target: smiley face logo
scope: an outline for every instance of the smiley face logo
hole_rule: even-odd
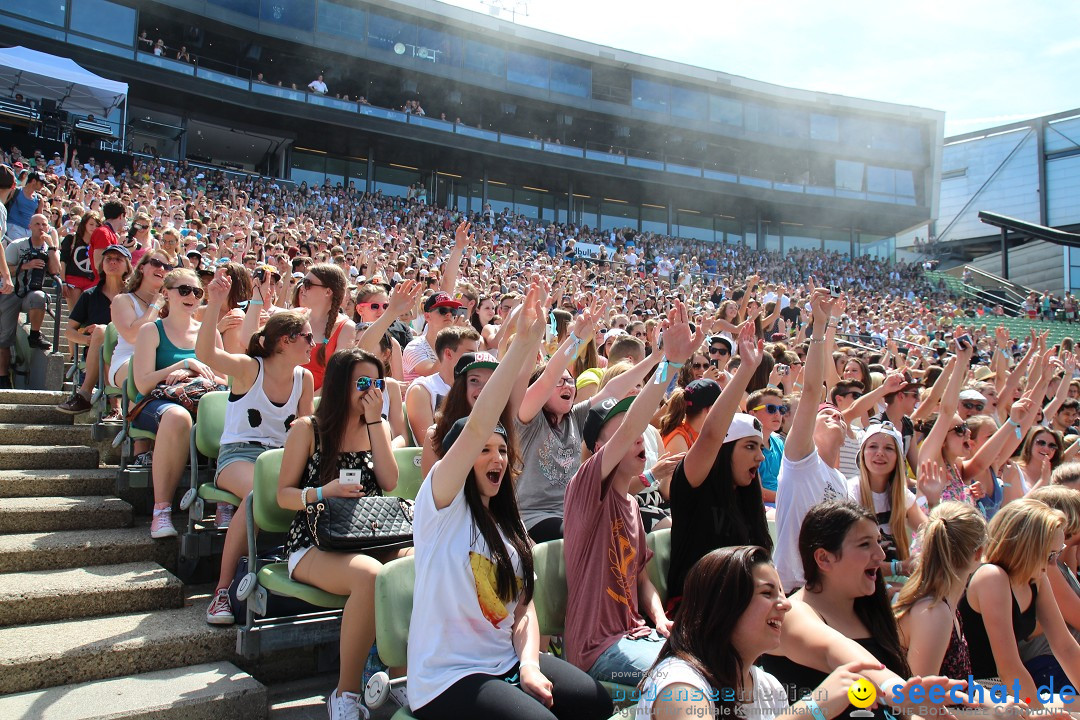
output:
[[[876,696],[876,690],[873,684],[865,678],[861,678],[848,688],[848,697],[850,702],[854,707],[862,709],[868,708],[875,702]]]

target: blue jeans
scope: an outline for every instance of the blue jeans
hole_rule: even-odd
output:
[[[637,685],[655,662],[665,640],[653,629],[649,636],[636,639],[622,638],[602,653],[587,673],[596,680],[613,682],[625,685]]]

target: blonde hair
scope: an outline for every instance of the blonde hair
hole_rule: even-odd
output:
[[[193,287],[202,288],[199,278],[195,271],[187,268],[176,268],[165,275],[162,286],[162,294],[164,298],[164,304],[162,308],[159,312],[159,317],[164,318],[168,316],[169,310],[168,296],[165,290],[173,289],[182,283],[179,282],[181,278],[189,278],[193,280]]]
[[[896,461],[887,492],[890,502],[890,512],[889,521],[898,555],[901,560],[907,560],[911,556],[909,536],[906,518],[907,504],[906,506],[907,480],[905,459],[902,446],[897,444],[895,438],[886,433],[879,433],[879,435],[889,438],[896,447]],[[870,486],[869,473],[865,463],[865,452],[860,448],[857,458],[859,473],[859,504],[875,517],[877,513],[873,500],[873,492]]]
[[[1026,582],[1034,578],[1045,566],[1052,536],[1057,529],[1064,529],[1066,518],[1063,512],[1051,508],[1041,501],[1025,497],[1002,506],[989,524],[989,538],[984,555],[985,562],[996,565],[1005,570],[1012,580]]]
[[[633,364],[628,361],[622,361],[607,367],[602,374],[598,389],[601,390],[612,380],[633,368]]]
[[[902,589],[894,606],[894,614],[899,621],[920,599],[929,597],[932,605],[942,601],[958,587],[966,585],[968,578],[964,572],[970,563],[973,555],[985,544],[987,537],[987,525],[980,513],[970,504],[952,501],[942,503],[933,509],[917,535],[921,551],[914,570]]]
[[[1044,503],[1051,508],[1062,512],[1066,518],[1065,534],[1069,536],[1080,533],[1080,491],[1063,485],[1053,485],[1037,488],[1026,496]]]

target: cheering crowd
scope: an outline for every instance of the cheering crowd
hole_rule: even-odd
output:
[[[851,714],[847,688],[862,677],[878,689],[881,704],[917,713],[916,690],[956,688],[979,698],[968,677],[1019,686],[1018,714],[1054,701],[1038,688],[1080,683],[1079,444],[1080,385],[1072,342],[1048,347],[1044,336],[1013,337],[992,322],[994,308],[974,307],[924,283],[918,266],[809,250],[780,254],[643,233],[532,222],[507,211],[470,214],[336,185],[311,187],[136,159],[123,168],[70,156],[47,159],[11,150],[0,173],[8,239],[0,299],[0,345],[25,311],[40,347],[41,274],[59,274],[70,310],[66,338],[89,351],[84,381],[60,411],[86,413],[97,377],[138,389],[132,425],[157,436],[136,448],[154,483],[153,538],[176,536],[171,513],[187,461],[192,414],[172,390],[230,388],[215,484],[244,499],[252,489],[255,459],[268,448],[284,448],[277,504],[297,513],[285,544],[291,578],[349,598],[342,617],[339,680],[327,703],[331,719],[367,717],[361,696],[375,638],[374,581],[384,562],[415,553],[416,588],[407,668],[396,698],[417,717],[606,718],[614,712],[604,681],[639,687],[638,718],[720,715],[833,718]],[[413,547],[367,553],[333,552],[317,546],[303,516],[325,498],[366,498],[393,490],[398,478],[393,449],[422,446],[423,485],[416,496]],[[568,590],[564,637],[540,637],[534,606],[533,548],[562,539]],[[247,542],[243,508],[218,503],[216,522],[228,531],[208,623],[234,623],[228,587]],[[670,528],[670,560],[663,594],[649,577],[647,533]],[[107,367],[96,361],[110,323],[118,337]],[[581,242],[612,249],[591,258],[573,251]]]

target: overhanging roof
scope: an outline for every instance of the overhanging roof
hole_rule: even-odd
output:
[[[1080,248],[1080,235],[1020,220],[988,211],[979,211],[978,216],[981,221],[987,224],[1017,233],[1027,238],[1043,240],[1057,245]]]
[[[13,96],[17,91],[29,97],[55,100],[62,109],[92,113],[104,116],[124,102],[128,91],[128,84],[103,78],[85,69],[69,59],[48,54],[22,47],[0,48],[0,87]]]

